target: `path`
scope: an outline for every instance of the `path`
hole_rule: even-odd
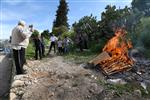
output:
[[[12,61],[9,57],[4,55],[0,55],[0,100],[3,96],[4,98],[7,94],[8,96],[10,84],[11,75],[12,65]]]
[[[96,96],[103,91],[103,87],[97,84],[97,77],[93,75],[90,71],[86,70],[80,66],[75,64],[64,62],[63,57],[59,56],[54,57],[48,58],[47,58],[41,61],[28,61],[28,65],[31,65],[25,68],[28,70],[28,74],[24,75],[20,75],[15,77],[15,81],[18,81],[18,83],[17,82],[11,85],[15,88],[12,88],[11,93],[12,91],[11,96],[14,98],[18,98],[22,100],[92,100],[92,98],[95,100],[100,97]],[[17,84],[19,83],[19,81],[22,86],[17,88],[19,90],[16,90]]]

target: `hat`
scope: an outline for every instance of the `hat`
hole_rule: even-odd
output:
[[[26,26],[24,25],[26,24],[25,21],[21,20],[18,22],[18,24]]]

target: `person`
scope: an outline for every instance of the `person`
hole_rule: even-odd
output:
[[[25,47],[26,49],[29,43],[29,38],[31,35],[33,31],[33,28],[29,29],[30,28],[26,28],[25,23],[25,21],[21,21],[23,20],[19,21],[17,26],[12,30],[11,40],[11,44],[13,51],[13,55],[15,63],[16,69],[16,74],[22,74],[24,73],[23,66],[25,62]]]
[[[24,64],[27,64],[26,59],[25,52],[27,47],[29,43],[29,38],[25,39],[24,43],[27,43],[24,45],[27,45],[23,47],[24,49],[24,54],[23,52],[24,56],[24,62],[23,60]],[[26,32],[30,32],[29,31],[31,32],[30,37],[31,35],[34,30],[33,29],[33,25],[32,24],[30,25],[26,28],[25,29]]]
[[[81,52],[83,52],[83,41],[81,35],[79,38],[79,47]]]
[[[10,35],[9,40],[10,45],[11,43],[12,37]]]
[[[63,42],[59,36],[57,43],[58,49],[58,53],[61,54],[63,53]]]
[[[41,42],[39,34],[34,37],[34,38],[35,52],[35,59],[38,60],[38,54],[41,60],[42,58],[42,53],[41,46]]]
[[[45,35],[41,34],[41,48],[43,58],[45,55],[45,47],[44,36]]]
[[[56,53],[56,50],[55,47],[56,49],[55,45],[57,40],[57,38],[53,33],[50,38],[51,44],[49,48],[48,54],[47,54],[48,56],[51,51],[52,47],[54,48],[54,53]]]
[[[80,33],[77,37],[77,44],[81,52],[83,52],[83,42],[82,35]]]
[[[71,41],[66,35],[63,41],[64,47],[64,53],[70,52],[69,51],[69,43],[71,43]]]
[[[88,42],[88,37],[86,33],[85,33],[82,35],[83,39],[84,49],[88,49],[88,44],[87,46]]]

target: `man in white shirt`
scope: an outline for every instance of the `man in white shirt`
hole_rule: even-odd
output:
[[[51,51],[52,47],[54,48],[54,53],[56,53],[55,45],[56,45],[57,38],[53,33],[52,36],[50,38],[51,44],[49,48],[48,55]]]
[[[33,29],[26,28],[25,23],[24,21],[19,21],[17,26],[12,30],[12,34],[11,38],[12,37],[11,41],[11,45],[13,50],[13,55],[15,63],[16,69],[16,73],[18,74],[22,74],[24,73],[23,68],[23,66],[25,62],[25,47],[26,49],[29,43],[29,38],[31,35],[33,31]]]

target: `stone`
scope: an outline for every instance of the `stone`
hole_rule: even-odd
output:
[[[24,81],[19,80],[15,80],[12,84],[13,89],[15,87],[20,87],[25,85],[24,82]]]
[[[118,79],[120,78],[116,79],[108,79],[107,82],[111,84],[122,84],[123,85],[127,83],[128,82],[126,82],[122,79]]]
[[[15,77],[14,75],[14,80],[20,80],[24,78],[28,78],[28,76],[26,75],[16,75]]]
[[[146,94],[148,94],[147,88],[147,84],[145,82],[141,82],[141,85],[145,91]]]
[[[54,96],[54,92],[50,93],[49,92],[49,97],[50,97]]]
[[[31,85],[32,83],[32,81],[30,80],[26,81],[24,83],[27,87],[27,85]]]
[[[98,94],[102,92],[104,88],[100,86],[99,86],[95,83],[90,83],[89,89],[89,93],[90,92],[94,94]]]
[[[19,91],[17,95],[23,95],[24,93],[24,91]]]
[[[15,93],[10,93],[9,97],[10,99],[8,100],[16,100],[17,97]]]
[[[142,97],[142,94],[140,90],[134,90],[134,95],[140,97]]]
[[[79,65],[81,66],[79,67],[87,68],[88,66],[88,64],[87,63],[83,63]]]

